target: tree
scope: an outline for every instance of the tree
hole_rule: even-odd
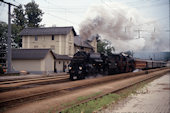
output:
[[[39,24],[42,20],[42,14],[43,16],[42,10],[41,10],[37,7],[40,7],[33,1],[31,2],[26,4],[25,7],[25,12],[24,10],[22,6],[22,5],[17,6],[19,7],[14,8],[12,16],[13,16],[12,25],[12,39],[14,43],[15,41],[17,47],[21,47],[22,45],[22,40],[20,35],[18,34],[22,31],[21,30],[28,26],[29,27],[39,27]]]
[[[39,27],[39,23],[42,21],[42,17],[43,13],[41,9],[39,9],[39,5],[34,2],[36,1],[31,1],[33,2],[29,2],[29,3],[25,5],[25,12],[27,19],[27,23],[28,27]]]
[[[22,29],[22,27],[20,26],[15,25],[17,24],[13,24],[11,25],[12,31],[12,33],[11,38],[13,43],[13,47],[18,48],[18,47],[22,47],[22,40],[20,35],[19,34]]]
[[[3,49],[1,48],[6,48],[7,40],[7,34],[8,30],[7,32],[8,27],[6,23],[1,21],[0,22],[0,48]]]
[[[4,22],[0,22],[0,44],[1,48],[4,47],[8,46],[7,45],[7,38],[8,28],[8,24]],[[20,45],[20,38],[17,37],[19,31],[18,27],[14,24],[12,24],[11,27],[12,28],[11,31],[12,29],[11,33],[12,37],[11,38],[11,43],[12,47],[16,48],[16,46],[17,48],[19,43]]]
[[[22,5],[17,6],[19,7],[14,8],[12,16],[13,16],[13,18],[12,22],[19,27],[20,31],[21,30],[26,26],[26,20],[24,10],[22,7]]]
[[[111,42],[105,39],[104,40],[98,39],[97,46],[97,52],[101,53],[105,53],[109,55],[112,54],[114,54],[112,53],[116,50],[115,49],[111,44]]]
[[[7,36],[7,29],[8,27],[6,23],[1,21],[0,22],[0,39],[3,40],[1,39],[6,40]]]
[[[21,47],[22,45],[21,41],[22,42],[21,36],[19,35],[20,31],[26,27],[26,20],[24,10],[22,7],[22,5],[17,6],[19,7],[14,8],[12,16],[13,16],[13,18],[12,23],[13,21],[11,28],[12,26],[12,36],[13,42],[15,42],[17,47]]]

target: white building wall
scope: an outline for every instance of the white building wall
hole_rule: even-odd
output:
[[[45,69],[43,70],[47,73],[53,73],[54,71],[54,59],[50,51],[49,52],[43,61],[45,62],[44,65]]]
[[[22,71],[22,70],[34,73],[41,73],[46,74],[53,73],[54,71],[54,59],[50,51],[49,52],[44,59],[36,60],[12,60],[12,66],[15,72],[16,71]]]
[[[15,71],[20,71],[24,70],[30,72],[40,73],[44,70],[41,69],[41,60],[12,60],[12,67],[14,70]]]
[[[36,36],[23,36],[22,39],[22,48],[52,48],[55,53],[62,55],[66,55],[73,56],[74,52],[74,36],[73,31],[69,31],[71,32],[66,35],[54,35],[54,40],[52,40],[52,35],[42,36],[37,36],[38,40],[36,42],[35,37]]]
[[[70,60],[56,60],[56,65],[57,73],[59,73],[63,72],[63,62],[66,66],[65,72],[68,72],[68,66],[70,62]]]

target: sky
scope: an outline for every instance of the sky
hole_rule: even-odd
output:
[[[139,24],[143,25],[156,23],[159,27],[152,26],[148,27],[151,30],[156,30],[153,32],[161,31],[161,33],[159,33],[159,41],[156,42],[152,45],[157,44],[157,47],[153,46],[152,49],[155,48],[160,51],[169,51],[169,47],[170,43],[169,38],[169,31],[168,33],[169,27],[169,0],[36,0],[34,1],[38,4],[40,9],[44,12],[43,19],[41,23],[42,24],[46,26],[44,27],[59,26],[73,26],[77,33],[77,34],[81,34],[80,30],[83,29],[82,24],[86,23],[86,20],[94,18],[89,14],[93,15],[93,11],[97,9],[93,8],[97,6],[98,9],[99,10],[95,12],[99,13],[100,5],[104,10],[112,12],[107,14],[113,14],[116,9],[113,8],[123,7],[123,4],[129,10],[134,10],[135,13],[133,13],[130,15],[137,14],[132,17],[137,19],[134,20],[142,20],[140,19],[147,20],[139,23]],[[8,16],[7,14],[8,8],[4,3],[0,3],[0,21],[4,21],[7,22]],[[32,0],[4,0],[4,1],[12,3],[16,5],[20,5],[19,4],[23,5],[31,1]],[[141,39],[136,41],[130,42],[132,44],[136,43],[141,40],[141,44],[138,44],[143,48],[148,48],[150,43],[146,42],[149,41],[153,41],[151,40],[145,40]],[[146,36],[148,34],[140,31],[140,35]],[[133,37],[139,37],[139,34],[136,33],[138,32],[132,31],[137,34]],[[111,5],[113,3],[118,3],[119,5],[117,6]],[[118,51],[125,51],[125,47]],[[159,44],[162,43],[163,45],[161,46],[159,50]],[[123,10],[125,13],[121,13],[125,15],[127,10]],[[134,46],[128,46],[133,50]],[[147,36],[151,38],[151,34]],[[115,40],[112,40],[113,44],[114,44]],[[125,43],[119,42],[123,45]],[[104,33],[102,36],[104,37]],[[108,37],[107,35],[106,38]]]

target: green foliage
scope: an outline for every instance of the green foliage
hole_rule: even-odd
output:
[[[26,4],[25,7],[25,12],[24,10],[22,6],[22,5],[17,6],[19,7],[14,8],[12,16],[13,17],[12,22],[13,22],[11,27],[12,31],[12,38],[13,46],[16,47],[20,47],[22,46],[22,42],[21,37],[19,34],[21,31],[23,29],[28,26],[29,27],[39,27],[39,24],[42,20],[42,16],[43,14],[41,9],[39,9],[39,6],[33,1],[31,2]],[[7,38],[7,24],[5,23],[6,24],[6,28],[4,27],[2,27],[3,29],[0,28],[0,30],[3,32],[0,32],[1,33],[3,33],[5,38]],[[2,30],[5,29],[5,31]],[[3,25],[2,23],[1,25]],[[0,34],[1,35],[3,34]]]
[[[17,44],[16,47],[21,47],[22,45],[21,36],[19,34],[22,29],[25,28],[26,24],[26,20],[24,10],[22,6],[23,5],[19,5],[19,6],[14,8],[12,16],[13,16],[13,18],[12,23],[13,21],[12,28],[12,38],[13,42],[15,42]]]
[[[22,7],[22,5],[18,5],[20,6],[14,8],[13,15],[12,13],[13,18],[12,22],[17,26],[18,26],[21,31],[26,25],[26,20],[24,10]]]
[[[7,40],[7,27],[8,27],[6,23],[4,22],[0,22],[0,42],[4,43],[2,42],[5,41]]]
[[[19,47],[19,43],[20,45],[21,47],[21,37],[19,35],[20,30],[20,26],[15,25],[17,24],[12,24],[11,27],[11,44],[13,48],[15,48]],[[7,23],[3,22],[0,22],[0,42],[2,42],[2,44],[0,45],[6,46],[7,41],[8,27]]]
[[[106,40],[107,39],[101,40],[99,39],[97,43],[97,49],[98,47],[97,52],[101,53],[105,53],[109,55],[113,53],[115,50],[116,49],[112,46],[110,41]]]
[[[25,12],[27,19],[27,23],[28,27],[39,27],[39,23],[42,21],[42,17],[43,13],[41,9],[39,9],[39,5],[34,2],[36,1],[33,1],[25,5]]]
[[[109,94],[105,96],[96,100],[89,101],[89,102],[84,104],[80,104],[79,106],[72,108],[67,109],[61,112],[64,113],[82,113],[80,112],[85,113],[92,113],[93,111],[98,109],[102,107],[107,105],[108,104],[112,103],[112,101],[116,101],[121,98],[120,97],[118,94]]]
[[[19,7],[14,8],[13,15],[12,13],[13,19],[13,21],[12,22],[18,26],[19,26],[20,31],[21,30],[25,27],[27,26],[30,27],[39,27],[39,23],[42,21],[42,17],[43,13],[41,9],[39,9],[39,5],[34,2],[36,1],[34,1],[27,3],[25,6],[25,13],[23,8],[22,5],[17,6]]]
[[[22,42],[21,37],[19,34],[22,28],[21,26],[17,26],[16,24],[12,24],[11,29],[12,27],[12,37],[11,37],[14,44],[15,42],[16,45],[13,44],[13,45],[15,48],[20,47],[22,46]]]
[[[103,92],[99,92],[86,96],[81,96],[79,97],[74,101],[67,103],[61,105],[64,107],[69,106],[81,101],[91,98],[95,97],[101,94]]]

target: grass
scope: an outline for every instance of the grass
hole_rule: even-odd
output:
[[[92,100],[86,103],[78,105],[78,106],[73,107],[63,110],[62,113],[93,113],[93,112],[102,108],[105,108],[112,103],[114,103],[133,94],[135,95],[139,93],[145,93],[147,90],[146,85],[150,82],[154,80],[155,78],[148,80],[137,84],[132,86],[119,91],[118,92],[109,94],[95,100]],[[84,97],[80,97],[76,99],[79,101],[81,101],[97,95],[93,94],[93,95]],[[100,92],[99,94],[101,94]]]
[[[77,98],[78,101],[80,101],[94,97],[99,95],[103,92],[97,92],[97,93],[86,96],[82,96]]]
[[[103,97],[96,100],[93,100],[88,102],[84,104],[79,104],[81,105],[71,108],[67,109],[61,112],[64,113],[92,113],[93,111],[98,109],[108,104],[114,102],[112,101],[116,101],[120,99],[120,96],[117,94],[108,94],[108,95]]]
[[[103,92],[99,92],[86,96],[81,96],[76,99],[76,100],[69,103],[62,104],[63,107],[69,106],[77,103],[78,102],[91,98],[97,96],[101,94]]]

